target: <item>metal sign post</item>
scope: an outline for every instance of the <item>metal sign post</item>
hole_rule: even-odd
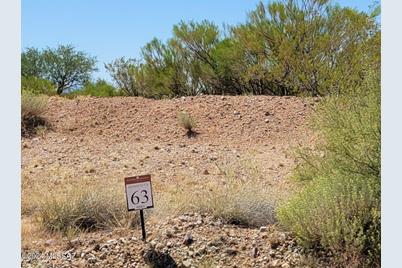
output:
[[[142,208],[140,211],[140,218],[142,231],[142,235],[143,241],[146,241],[146,233],[145,229],[144,216]]]
[[[138,176],[125,178],[125,188],[127,205],[128,211],[136,210],[140,210],[140,218],[142,230],[142,235],[143,241],[146,241],[146,235],[144,218],[143,209],[153,208],[153,200],[151,180],[151,175],[144,175]]]

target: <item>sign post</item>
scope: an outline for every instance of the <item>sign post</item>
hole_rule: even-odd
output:
[[[140,210],[140,218],[142,230],[142,235],[143,241],[146,241],[146,235],[144,217],[143,213],[143,209],[153,208],[153,200],[151,180],[151,175],[143,175],[139,176],[129,177],[125,178],[125,188],[127,205],[128,211],[136,210]]]

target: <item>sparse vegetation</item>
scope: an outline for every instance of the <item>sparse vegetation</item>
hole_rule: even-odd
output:
[[[246,178],[239,178],[234,171],[226,173],[224,180],[218,181],[213,179],[209,180],[203,180],[201,184],[192,179],[183,179],[179,185],[169,186],[163,187],[164,191],[160,194],[159,198],[164,201],[165,206],[160,209],[165,213],[169,212],[177,215],[188,212],[208,213],[228,223],[256,227],[276,222],[275,215],[276,204],[280,199],[280,193],[274,193],[268,186],[264,184],[264,180],[260,177],[251,175]]]
[[[128,213],[121,179],[127,174],[153,171],[158,176],[153,182],[155,207],[149,215],[158,220],[168,215],[194,214],[194,219],[208,216],[212,227],[225,223],[251,228],[260,227],[271,244],[279,245],[286,239],[281,236],[283,230],[292,232],[291,241],[297,236],[298,255],[306,247],[311,252],[326,251],[334,267],[379,267],[381,263],[381,149],[380,64],[381,30],[376,18],[380,13],[377,1],[371,14],[333,4],[328,0],[279,1],[261,3],[247,15],[246,22],[221,29],[211,21],[182,21],[173,26],[172,37],[163,42],[155,38],[143,47],[139,58],[118,58],[105,66],[115,85],[101,79],[94,81],[92,77],[97,59],[69,45],[43,49],[27,48],[21,53],[21,128],[24,157],[22,187],[22,217],[26,219],[22,234],[42,236],[41,232],[67,237],[90,231],[132,227],[137,224],[137,213]],[[155,110],[154,101],[141,98],[88,98],[80,96],[110,97],[123,95],[158,99],[206,94],[240,95],[244,96],[215,98],[211,96],[194,97],[196,106],[186,103],[181,108],[176,99],[161,101]],[[272,160],[261,175],[256,167],[242,164],[236,168],[222,169],[220,165],[245,157],[264,165]],[[76,100],[62,100],[58,97],[50,97],[55,127],[50,140],[45,134],[51,125],[46,118],[48,97],[56,94]],[[289,159],[286,150],[298,142],[310,149],[299,148],[297,167],[289,174],[295,159]],[[168,220],[164,227],[177,222],[182,234],[197,228],[185,218]],[[199,267],[211,267],[218,264],[211,253],[197,259]],[[312,123],[319,138],[306,139],[310,131],[303,121],[314,110]],[[156,250],[173,247],[159,242],[155,231],[151,236]],[[236,255],[242,243],[238,242],[227,256]],[[306,259],[307,266],[318,265],[313,255]],[[308,98],[252,96],[247,95],[299,96]],[[278,223],[282,232],[277,232],[268,225]],[[163,235],[170,239],[179,228]],[[177,135],[176,127],[184,128],[183,136]],[[256,262],[260,244],[254,248]],[[25,139],[37,134],[36,140]],[[84,148],[76,154],[74,148]],[[197,126],[197,117],[203,125]],[[286,180],[290,174],[294,181]],[[191,238],[192,243],[202,241]],[[161,113],[168,115],[160,120]]]
[[[39,127],[49,125],[44,115],[46,111],[47,107],[47,97],[42,95],[38,96],[28,91],[22,91],[21,100],[21,130],[22,136],[28,136],[36,133],[36,128]]]
[[[196,133],[194,130],[195,127],[196,129],[197,123],[196,121],[189,113],[181,111],[183,112],[179,112],[177,117],[178,117],[179,124],[188,132],[186,134],[190,137],[196,134]]]
[[[63,192],[59,192],[43,193],[42,198],[35,200],[39,217],[40,217],[42,226],[47,230],[65,233],[71,230],[91,231],[99,229],[122,227],[129,227],[136,224],[136,214],[128,213],[124,193],[109,185],[106,187],[75,187]]]
[[[68,98],[72,98],[78,96],[85,96],[104,97],[108,97],[121,96],[122,92],[104,80],[102,79],[98,79],[97,81],[93,82],[89,81],[85,83],[83,87],[77,90],[75,90],[66,94]]]
[[[30,92],[36,95],[46,95],[51,96],[56,94],[56,88],[54,84],[47,80],[34,77],[26,77],[22,76],[21,79],[21,90],[23,91]]]
[[[381,217],[380,208],[380,117],[380,75],[376,72],[369,74],[363,85],[355,88],[352,94],[347,96],[327,99],[322,105],[315,118],[316,127],[323,137],[323,143],[319,145],[316,151],[308,152],[303,155],[304,162],[296,169],[295,177],[301,180],[307,180],[307,184],[301,193],[297,195],[279,210],[279,218],[283,224],[297,235],[302,243],[309,247],[323,246],[333,251],[341,265],[354,263],[355,267],[370,266],[380,267],[380,221]]]

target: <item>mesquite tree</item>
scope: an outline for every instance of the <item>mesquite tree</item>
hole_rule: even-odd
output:
[[[82,51],[77,51],[72,45],[61,45],[54,49],[48,48],[40,51],[40,50],[33,48],[28,48],[21,54],[21,64],[22,62],[21,75],[24,77],[34,77],[51,81],[56,86],[57,94],[61,94],[66,90],[80,86],[90,80],[92,72],[97,70],[95,66],[96,62],[96,58],[88,55]]]

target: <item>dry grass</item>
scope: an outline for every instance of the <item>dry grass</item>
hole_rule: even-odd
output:
[[[37,182],[30,182],[26,174],[23,174],[22,205],[22,215],[28,218],[37,218],[42,228],[52,233],[57,232],[67,235],[72,232],[89,231],[100,229],[110,229],[131,227],[137,223],[137,218],[135,213],[128,213],[123,188],[120,184],[112,182],[100,182],[90,184],[88,180],[84,179],[80,182],[67,182],[61,187],[52,187],[50,183],[44,184]],[[29,192],[29,201],[26,197]],[[41,184],[40,188],[37,183]]]
[[[105,228],[115,230],[128,228],[137,223],[137,213],[127,212],[124,188],[120,179],[116,179],[94,178],[94,174],[77,178],[71,169],[60,166],[45,170],[40,178],[31,179],[28,171],[22,173],[22,212],[23,218],[39,219],[34,223],[49,233],[59,233],[67,237],[71,232],[75,235],[80,232]],[[214,176],[202,180],[179,175],[171,180],[165,182],[153,180],[155,208],[146,212],[157,221],[167,215],[177,215],[187,212],[209,213],[230,223],[252,226],[266,225],[275,221],[275,208],[280,196],[277,188],[274,189],[268,184],[269,180],[261,175],[257,168],[249,163],[237,163],[229,167],[217,167],[225,178],[217,180]]]
[[[83,189],[81,188],[75,189],[64,194],[52,194],[45,197],[39,205],[39,213],[43,226],[47,229],[53,231],[60,231],[64,232],[70,229],[89,230],[122,227],[131,227],[136,221],[135,214],[128,213],[124,197],[114,188],[92,187]]]
[[[245,178],[238,176],[236,171],[226,171],[224,180],[217,180],[213,178],[201,181],[189,178],[182,178],[178,184],[171,184],[163,186],[163,191],[157,193],[158,199],[163,206],[157,212],[162,212],[177,215],[188,212],[208,213],[229,223],[247,226],[260,226],[269,224],[275,222],[275,208],[279,198],[270,187],[265,184],[265,180],[261,177],[250,174]]]
[[[28,136],[36,133],[38,127],[43,126],[49,126],[49,125],[44,115],[46,111],[47,107],[47,96],[38,96],[28,92],[23,91],[21,98],[21,130],[23,136]]]
[[[197,125],[197,123],[195,119],[189,114],[186,112],[180,112],[179,114],[178,112],[178,117],[179,123],[183,128],[187,130],[187,135],[190,136],[194,135],[196,133],[194,130],[194,129]]]

